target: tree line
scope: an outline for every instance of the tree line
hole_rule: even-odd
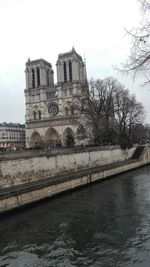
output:
[[[131,95],[128,90],[115,79],[113,78],[108,78],[104,79],[91,79],[89,82],[89,89],[87,92],[87,97],[82,106],[82,114],[86,115],[86,127],[92,128],[92,136],[94,144],[100,145],[115,144],[120,144],[121,148],[131,147],[133,143],[137,141],[138,139],[136,131],[137,127],[141,129],[142,124],[144,120],[144,108],[142,104],[136,100],[135,95]],[[83,133],[83,127],[79,126]]]

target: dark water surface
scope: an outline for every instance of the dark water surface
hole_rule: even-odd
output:
[[[67,194],[30,208],[0,219],[0,266],[19,267],[40,267],[51,266],[66,267],[77,266],[124,267],[150,267],[150,166],[148,166],[116,177],[110,180],[84,188],[78,191]]]

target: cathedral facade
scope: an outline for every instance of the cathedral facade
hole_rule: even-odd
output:
[[[26,147],[28,148],[38,146],[58,146],[56,145],[65,146],[66,144],[66,139],[67,131],[69,130],[74,138],[75,144],[78,144],[77,135],[77,131],[78,127],[81,123],[85,124],[85,116],[82,112],[82,106],[86,102],[88,89],[85,64],[81,56],[73,49],[67,53],[59,54],[58,59],[56,64],[57,68],[57,83],[54,85],[54,73],[51,64],[43,59],[34,60],[32,61],[29,59],[26,64],[26,71],[25,69],[26,81],[25,97],[26,107],[26,114],[25,118],[26,124]],[[88,136],[88,131],[86,128],[86,136]]]

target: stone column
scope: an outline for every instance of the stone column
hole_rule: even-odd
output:
[[[44,89],[41,89],[40,92],[40,97],[41,101],[45,101],[46,99],[46,94]]]
[[[30,112],[29,103],[28,105],[27,103],[26,108],[25,120],[28,121],[30,120]]]
[[[39,87],[38,86],[37,79],[37,69],[35,67],[34,72],[35,77],[34,75],[35,79],[35,88]]]
[[[63,64],[59,62],[58,64],[57,62],[57,81],[58,83],[63,82],[64,82],[64,75]]]
[[[29,92],[25,92],[25,99],[26,103],[29,103],[30,101],[30,97],[28,93]]]
[[[47,85],[47,71],[45,67],[43,67],[41,68],[42,78],[42,85],[45,86]]]
[[[29,68],[28,75],[28,85],[29,87],[27,88],[32,88],[32,72],[31,74],[32,70],[30,69]]]
[[[73,92],[76,96],[78,93],[77,84],[75,82],[73,85]]]
[[[49,85],[54,85],[54,79],[53,70],[51,70],[49,76]]]
[[[44,71],[44,67],[40,67],[40,73],[41,81],[41,85],[44,86],[45,85],[44,81],[45,83]]]
[[[26,89],[29,89],[29,70],[27,69],[25,70],[26,84]]]
[[[75,81],[79,81],[79,69],[78,64],[79,66],[78,62],[74,61],[72,63],[72,80]]]

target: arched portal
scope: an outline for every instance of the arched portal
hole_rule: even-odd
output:
[[[30,138],[30,147],[41,148],[43,147],[43,142],[41,137],[39,133],[38,132],[34,132],[34,134],[33,132]]]
[[[47,147],[55,147],[60,146],[60,140],[58,132],[53,128],[49,128],[46,132],[45,137],[45,143]]]

